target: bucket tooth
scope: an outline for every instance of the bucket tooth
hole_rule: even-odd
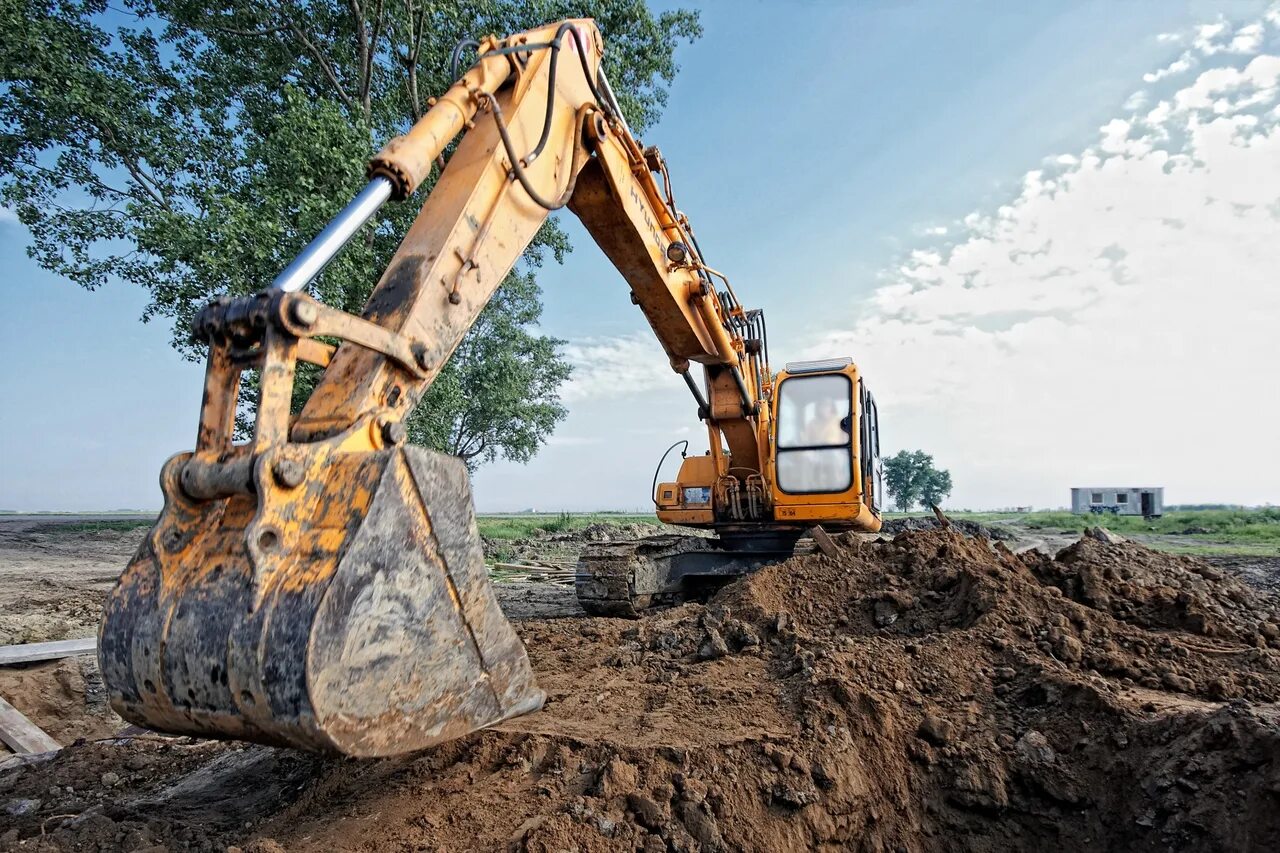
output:
[[[486,575],[465,467],[459,460],[415,447],[332,455],[319,483],[311,483],[286,511],[265,512],[256,502],[275,499],[261,481],[258,495],[191,503],[176,490],[175,463],[165,467],[166,509],[108,600],[101,632],[100,658],[112,705],[125,719],[162,731],[265,742],[360,756],[385,756],[421,749],[539,708],[545,696],[536,686],[524,647],[498,606]],[[261,548],[264,517],[275,540]]]

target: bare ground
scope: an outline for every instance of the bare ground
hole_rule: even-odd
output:
[[[0,770],[0,849],[41,850],[564,850],[780,850],[1280,849],[1280,621],[1275,598],[1202,561],[1086,539],[1053,558],[1033,550],[1023,554],[951,531],[924,530],[875,543],[844,536],[840,557],[799,557],[723,589],[708,605],[687,604],[634,622],[577,616],[570,590],[548,585],[498,586],[550,699],[542,711],[419,755],[384,761],[341,760],[261,747],[145,736],[96,741],[91,658],[0,672],[0,695],[25,678],[23,710],[63,740],[87,738],[45,761]],[[57,533],[0,530],[0,603],[12,629],[45,639],[91,632],[110,566],[122,566],[141,532],[79,542],[50,541]]]

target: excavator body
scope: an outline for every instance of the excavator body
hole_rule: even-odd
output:
[[[627,614],[679,595],[693,577],[741,573],[782,555],[811,524],[871,530],[879,527],[878,434],[874,404],[850,360],[791,365],[776,376],[770,372],[763,312],[742,307],[726,277],[707,264],[687,217],[676,207],[663,155],[633,138],[601,67],[604,45],[593,20],[574,19],[477,44],[477,60],[402,136],[392,140],[368,163],[369,184],[261,294],[220,298],[199,313],[192,333],[209,351],[195,450],[171,457],[160,474],[165,508],[106,602],[98,643],[101,669],[113,709],[138,725],[168,732],[248,740],[358,756],[382,756],[414,751],[537,709],[544,702],[522,644],[499,608],[487,577],[463,462],[407,443],[406,419],[551,211],[568,206],[619,271],[707,425],[711,452],[685,461],[676,483],[663,484],[654,497],[662,521],[714,529],[718,538],[691,544],[681,535],[622,545],[584,572],[577,591],[588,611]],[[435,172],[438,179],[359,317],[328,307],[306,294],[310,282],[385,202],[406,200]],[[260,380],[251,437],[235,440],[242,374],[252,369]],[[299,412],[290,409],[299,361],[321,367],[320,380]]]
[[[874,398],[865,387],[851,358],[839,358],[791,364],[773,378],[770,418],[762,419],[765,471],[738,468],[728,450],[715,441],[705,455],[683,459],[676,481],[659,483],[655,497],[657,516],[663,523],[715,530],[727,539],[762,530],[803,530],[818,523],[830,530],[860,529],[874,532],[879,526],[882,492],[878,416]]]
[[[713,438],[707,454],[685,457],[675,480],[657,484],[654,496],[657,518],[664,523],[713,531],[715,536],[666,535],[636,542],[588,543],[579,559],[575,586],[580,604],[592,615],[634,617],[651,607],[701,596],[730,579],[793,556],[800,538],[818,525],[826,532],[879,530],[883,490],[877,405],[850,358],[791,363],[773,378],[769,417],[760,419],[766,469],[762,472],[736,467],[729,451]]]

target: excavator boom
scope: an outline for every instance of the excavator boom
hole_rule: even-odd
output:
[[[254,296],[216,301],[199,313],[193,332],[209,349],[196,449],[170,458],[160,475],[165,508],[107,602],[100,632],[100,662],[113,707],[129,721],[164,731],[253,740],[368,757],[421,749],[542,706],[524,648],[498,607],[486,576],[465,468],[459,460],[406,444],[405,420],[552,210],[569,206],[620,272],[707,424],[719,477],[747,470],[751,495],[762,494],[771,463],[771,387],[761,314],[743,309],[724,276],[705,264],[688,220],[676,209],[662,155],[634,139],[600,68],[604,45],[593,21],[579,18],[480,43],[477,60],[404,135],[393,140],[368,164],[369,185],[266,290]],[[325,306],[306,294],[306,286],[385,201],[410,198],[456,138],[456,148],[359,317]],[[240,380],[245,370],[259,371],[260,393],[251,440],[232,441]],[[321,365],[322,377],[299,414],[289,412],[297,362]],[[703,382],[690,375],[691,363],[703,366]]]

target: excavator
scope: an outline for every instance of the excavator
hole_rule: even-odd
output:
[[[209,351],[195,449],[169,458],[160,475],[164,508],[106,602],[99,635],[99,660],[112,707],[127,720],[154,730],[367,757],[413,752],[541,708],[543,702],[525,650],[489,585],[465,464],[407,442],[405,420],[551,211],[568,206],[616,267],[694,402],[710,439],[706,455],[685,457],[673,482],[655,483],[652,496],[661,522],[712,532],[599,544],[582,555],[577,594],[588,613],[629,616],[788,556],[808,529],[877,531],[880,524],[879,426],[875,402],[850,358],[793,363],[771,374],[763,312],[743,307],[725,275],[708,265],[688,219],[676,206],[662,154],[633,137],[602,68],[604,42],[592,19],[574,19],[472,44],[478,58],[403,136],[393,139],[368,163],[368,184],[262,293],[216,300],[197,314],[192,333]],[[333,308],[306,294],[307,286],[384,203],[408,199],[436,167],[438,179],[359,317]],[[257,370],[258,397],[250,439],[236,440],[236,417],[243,373]],[[299,362],[324,370],[300,412],[290,413]]]

